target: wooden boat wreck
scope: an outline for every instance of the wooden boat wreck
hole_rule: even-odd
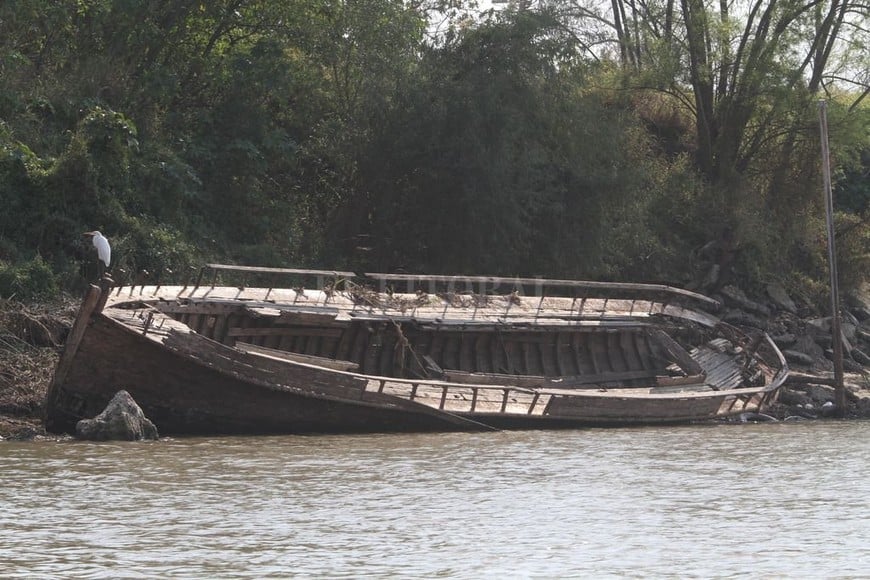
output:
[[[208,264],[194,283],[179,285],[92,286],[84,299],[55,372],[46,400],[46,428],[53,432],[73,431],[77,421],[98,414],[117,390],[126,389],[163,434],[300,433],[480,430],[672,423],[715,419],[748,412],[762,412],[775,398],[789,371],[784,358],[767,334],[750,336],[720,321],[711,313],[719,304],[708,297],[667,286],[534,279],[401,275],[243,267]],[[297,281],[282,288],[266,283],[217,283],[218,277],[283,277]],[[204,271],[211,271],[212,283],[202,283]]]

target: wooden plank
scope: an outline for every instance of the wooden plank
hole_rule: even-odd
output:
[[[350,374],[342,374],[338,371],[316,367],[265,354],[253,354],[223,345],[194,333],[171,330],[163,342],[164,346],[185,356],[190,359],[242,380],[277,389],[289,387],[299,392],[304,392],[314,395],[320,394],[347,400],[360,400],[366,382]]]
[[[376,280],[383,281],[418,283],[434,283],[464,286],[470,288],[485,286],[498,287],[511,291],[519,287],[535,288],[550,287],[570,288],[577,290],[585,290],[585,296],[591,297],[596,293],[603,294],[624,294],[627,298],[637,294],[644,295],[666,295],[698,302],[717,309],[721,305],[718,301],[703,295],[675,287],[656,284],[616,283],[555,279],[485,276],[412,275],[402,274],[364,273],[366,277]]]
[[[684,385],[690,385],[704,383],[707,377],[706,373],[700,373],[700,374],[677,377],[661,376],[656,377],[656,384],[663,387],[667,386]]]
[[[517,386],[530,388],[550,386],[564,388],[580,387],[586,385],[593,385],[597,387],[604,384],[608,385],[643,379],[647,379],[649,384],[654,383],[655,375],[648,370],[639,370],[585,375],[556,377],[551,377],[536,375],[510,375],[494,373],[476,373],[444,369],[444,378],[450,382],[465,384]]]
[[[547,381],[546,377],[541,376],[523,375],[509,375],[493,373],[478,373],[456,370],[450,370],[444,369],[444,375],[445,379],[450,382],[465,384],[494,385],[508,385],[528,387],[539,387],[544,385]]]
[[[345,271],[306,269],[297,269],[266,267],[256,267],[209,263],[205,265],[213,270],[244,272],[255,273],[269,273],[295,275],[308,275],[338,278],[352,278],[356,277],[356,273]]]
[[[278,324],[305,326],[343,326],[348,323],[336,321],[338,314],[338,309],[329,309],[329,312],[315,311],[310,311],[282,310],[277,319]]]
[[[65,344],[48,390],[48,400],[53,401],[59,396],[59,390],[65,381],[74,360],[80,344],[89,324],[92,315],[100,302],[101,295],[105,293],[99,287],[91,285],[85,295]]]
[[[227,335],[232,337],[243,336],[257,337],[275,335],[291,335],[340,337],[343,331],[337,328],[333,329],[304,328],[284,327],[245,327],[235,326],[228,329]]]
[[[196,301],[187,303],[181,302],[156,301],[153,306],[158,310],[164,313],[173,315],[196,314],[221,315],[226,315],[243,311],[246,309],[244,304],[232,302],[206,302]]]
[[[339,360],[316,356],[301,354],[278,350],[243,342],[237,342],[234,348],[256,355],[266,355],[284,360],[299,362],[332,369],[344,371],[354,372],[359,369],[359,365],[353,362],[344,360]]]
[[[692,358],[687,351],[665,332],[658,328],[648,328],[646,331],[649,335],[664,351],[683,371],[690,375],[696,374],[700,374],[703,370],[697,361]]]

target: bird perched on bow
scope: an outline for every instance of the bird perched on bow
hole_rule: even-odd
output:
[[[97,252],[98,258],[102,265],[100,274],[104,273],[109,268],[111,261],[111,248],[108,239],[98,231],[92,231],[90,232],[85,232],[83,235],[91,238],[93,245]]]

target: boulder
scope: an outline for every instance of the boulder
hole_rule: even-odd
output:
[[[803,352],[787,349],[781,352],[788,362],[806,366],[812,366],[816,360],[813,357]]]
[[[720,291],[726,301],[744,310],[752,312],[765,318],[769,317],[771,313],[769,308],[765,305],[754,301],[748,298],[742,290],[734,286],[729,285],[722,288]]]
[[[803,406],[808,403],[810,403],[812,399],[804,392],[783,387],[779,393],[779,400],[780,404],[791,407]]]
[[[788,294],[786,290],[780,284],[772,283],[767,285],[766,291],[768,295],[777,307],[793,314],[797,314],[797,306]]]
[[[730,324],[737,326],[751,327],[763,330],[767,330],[767,326],[766,322],[751,313],[740,310],[733,309],[728,311],[722,316],[722,320]]]
[[[870,356],[869,356],[861,350],[857,348],[853,348],[851,352],[852,358],[857,362],[865,366],[870,366]]]
[[[138,440],[155,440],[159,437],[155,425],[149,420],[127,391],[121,389],[111,400],[103,412],[93,419],[84,419],[79,421],[76,426],[76,435],[79,439],[96,441],[117,440],[133,441]]]
[[[832,321],[831,317],[824,317],[820,318],[811,319],[806,321],[808,328],[813,328],[819,333],[831,334],[831,329]]]
[[[826,359],[824,349],[818,345],[812,336],[808,334],[797,336],[797,342],[791,350],[803,353],[809,356],[812,361],[812,366],[819,366],[823,368],[831,368],[830,360]]]
[[[813,401],[815,405],[820,407],[826,403],[835,401],[835,390],[833,387],[825,385],[807,384],[803,386],[803,388],[807,396]]]
[[[797,341],[797,337],[792,333],[785,333],[777,335],[771,337],[775,344],[781,348],[787,348],[794,345]]]

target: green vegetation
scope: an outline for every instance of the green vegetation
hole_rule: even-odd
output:
[[[748,288],[776,279],[808,296],[826,279],[824,211],[819,158],[817,101],[828,99],[842,278],[847,287],[870,278],[870,107],[867,92],[869,15],[856,4],[842,0],[741,2],[741,10],[698,0],[602,3],[603,13],[577,1],[523,2],[470,20],[456,1],[245,0],[132,2],[128,0],[5,0],[0,12],[0,298],[47,299],[64,289],[76,290],[96,274],[96,260],[80,233],[97,228],[111,239],[116,279],[147,269],[153,276],[183,276],[206,259],[261,265],[655,281],[702,288],[711,261],[723,267],[718,284],[733,280]]]

